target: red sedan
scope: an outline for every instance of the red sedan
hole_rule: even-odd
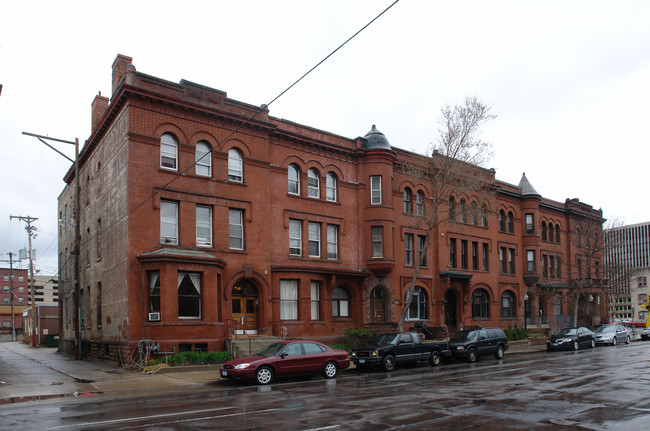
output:
[[[327,379],[334,378],[339,370],[348,368],[350,363],[346,351],[333,349],[323,344],[313,341],[299,340],[301,341],[282,341],[271,344],[254,355],[235,359],[224,363],[220,371],[221,377],[237,380],[253,380],[262,385],[268,384],[277,377],[320,373]]]

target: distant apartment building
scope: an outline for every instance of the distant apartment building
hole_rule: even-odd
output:
[[[13,320],[16,330],[22,330],[23,326],[23,312],[30,304],[29,294],[28,271],[25,269],[20,269],[0,268],[0,332],[7,333],[12,332],[12,297],[13,299]]]
[[[58,304],[58,277],[55,276],[34,275],[34,293],[36,305],[45,305]]]
[[[605,262],[609,276],[610,292],[608,310],[613,321],[633,321],[637,322],[646,321],[649,312],[640,305],[647,304],[649,292],[648,280],[650,276],[650,221],[606,230],[607,244],[605,255]]]

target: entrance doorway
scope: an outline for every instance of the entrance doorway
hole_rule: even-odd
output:
[[[444,301],[445,323],[448,326],[457,326],[457,297],[454,291],[448,290],[445,295]]]
[[[253,284],[245,280],[242,280],[233,287],[232,294],[232,313],[233,325],[236,335],[248,334],[250,335],[257,334],[258,316],[258,297],[257,290]]]

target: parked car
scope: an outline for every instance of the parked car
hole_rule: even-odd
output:
[[[426,341],[421,340],[417,332],[404,332],[400,333],[379,334],[370,345],[354,350],[351,354],[351,359],[360,371],[372,366],[380,366],[385,371],[393,371],[398,364],[406,364],[421,361],[428,361],[431,366],[438,366],[442,358],[449,356],[449,346],[447,341],[443,340]]]
[[[601,326],[594,331],[595,340],[597,344],[606,344],[615,345],[619,342],[623,342],[629,344],[631,340],[630,334],[624,326],[616,324],[607,324]]]
[[[237,380],[253,380],[262,385],[268,384],[278,377],[315,374],[321,374],[327,379],[336,377],[338,371],[348,368],[350,364],[346,351],[333,349],[319,342],[302,340],[300,341],[284,341],[271,344],[253,355],[239,358],[224,363],[220,371],[220,377]]]
[[[478,360],[480,356],[493,355],[497,359],[502,359],[505,351],[509,348],[507,337],[503,329],[495,327],[493,328],[472,328],[457,332],[451,339],[449,344],[452,355],[455,359],[466,360],[469,362],[474,362]]]
[[[650,340],[650,327],[649,327],[647,328],[646,328],[642,331],[640,336],[643,341]]]
[[[547,340],[547,350],[552,351],[550,350],[570,349],[577,350],[581,347],[587,347],[594,348],[596,343],[594,334],[590,329],[583,327],[575,327],[571,328],[564,328],[560,329]]]

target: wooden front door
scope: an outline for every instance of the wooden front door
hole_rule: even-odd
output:
[[[233,288],[232,295],[232,317],[236,334],[256,334],[258,326],[257,309],[258,311],[258,298],[256,289],[252,284],[245,282],[241,282]]]

